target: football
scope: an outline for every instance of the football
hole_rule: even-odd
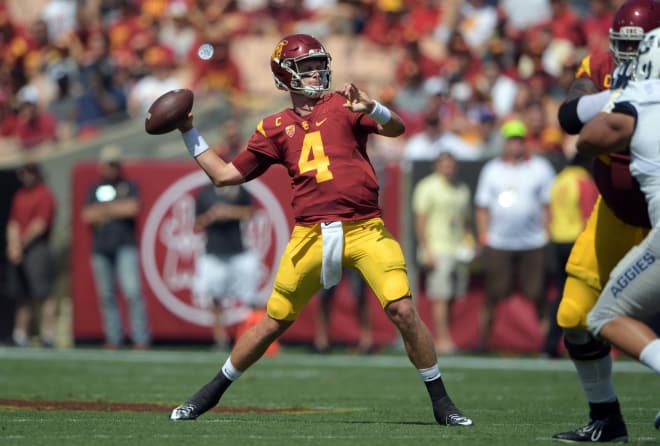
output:
[[[188,89],[179,89],[169,91],[156,99],[148,110],[145,120],[145,129],[147,133],[154,135],[164,134],[172,131],[176,129],[178,124],[191,112],[193,106],[194,98],[193,92]]]

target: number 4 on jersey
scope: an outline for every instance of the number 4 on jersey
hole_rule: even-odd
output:
[[[333,179],[333,174],[328,168],[330,164],[330,160],[326,155],[324,151],[323,142],[319,131],[315,131],[306,134],[304,139],[298,164],[300,173],[305,173],[311,171],[316,171],[315,179],[319,184]]]

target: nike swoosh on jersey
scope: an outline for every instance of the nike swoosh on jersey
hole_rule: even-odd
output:
[[[323,119],[319,121],[316,121],[315,124],[318,128],[319,127],[328,119],[326,118]]]

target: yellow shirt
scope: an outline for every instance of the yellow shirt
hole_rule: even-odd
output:
[[[550,205],[551,216],[550,225],[550,236],[552,241],[558,243],[570,243],[574,241],[583,229],[587,217],[591,211],[596,200],[598,193],[592,177],[586,169],[580,166],[567,166],[557,176],[551,190]]]
[[[415,187],[412,199],[412,206],[415,214],[425,214],[428,218],[425,235],[430,250],[433,255],[454,255],[458,246],[463,242],[465,234],[465,223],[469,221],[470,211],[470,190],[464,183],[453,184],[440,174],[434,173],[419,181]]]

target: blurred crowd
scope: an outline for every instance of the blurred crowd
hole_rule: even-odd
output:
[[[534,152],[562,159],[571,152],[571,144],[556,124],[556,110],[582,58],[587,52],[608,51],[608,29],[619,0],[155,0],[10,0],[0,3],[0,139],[0,155],[41,148],[51,150],[57,141],[76,141],[92,139],[117,122],[142,115],[155,98],[171,88],[192,88],[198,98],[223,93],[236,105],[249,93],[245,69],[254,65],[261,75],[269,77],[266,62],[245,64],[246,55],[233,44],[246,36],[263,36],[268,49],[283,35],[299,32],[311,33],[325,41],[329,36],[344,36],[381,54],[382,58],[396,57],[389,82],[371,93],[399,112],[409,125],[404,143],[378,151],[387,159],[434,159],[440,146],[450,149],[459,160],[489,158],[499,153],[498,128],[508,118],[522,118],[528,127],[527,142]],[[198,47],[207,42],[214,48],[207,61],[198,56]]]

